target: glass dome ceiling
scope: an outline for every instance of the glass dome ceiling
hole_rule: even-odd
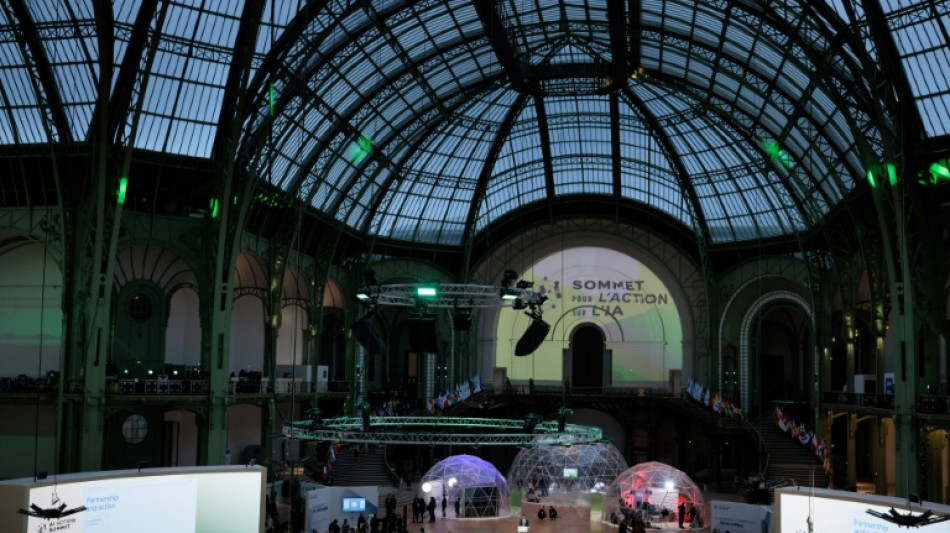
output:
[[[944,2],[883,0],[879,2],[780,0],[563,0],[260,0],[114,0],[110,21],[104,4],[66,0],[2,0],[0,22],[6,36],[0,51],[0,144],[80,143],[92,136],[95,117],[107,111],[114,140],[152,151],[203,158],[235,153],[240,166],[359,233],[406,241],[462,247],[504,217],[541,206],[552,212],[574,199],[599,198],[587,210],[610,205],[667,216],[711,245],[793,234],[816,224],[865,177],[866,158],[883,157],[887,126],[865,111],[885,108],[864,79],[885,77],[917,104],[910,111],[919,138],[944,142],[950,132],[950,7]],[[104,76],[111,91],[107,104],[96,96]],[[227,137],[236,124],[243,132],[235,142]]]
[[[254,153],[272,151],[273,163],[264,173],[274,186],[294,192],[326,214],[363,233],[401,240],[459,246],[509,213],[552,200],[594,195],[664,213],[711,242],[730,242],[792,234],[814,225],[865,175],[854,138],[880,143],[856,91],[850,97],[841,87],[855,85],[858,63],[837,40],[837,29],[797,4],[781,7],[753,2],[666,1],[637,3],[638,13],[627,12],[628,2],[608,0],[563,2],[466,0],[462,1],[326,3],[282,56],[283,73],[274,79],[274,106],[262,106],[247,124],[245,141]]]

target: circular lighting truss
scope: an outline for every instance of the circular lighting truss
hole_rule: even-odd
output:
[[[533,431],[529,430],[525,420],[419,416],[391,417],[381,417],[371,416],[369,420],[369,428],[364,428],[364,419],[360,417],[341,417],[322,420],[302,420],[290,421],[284,424],[282,436],[295,439],[352,443],[387,444],[498,446],[514,446],[555,445],[568,446],[603,442],[602,428],[575,424],[566,424],[563,432],[558,432],[558,421],[540,422],[533,426]]]
[[[546,298],[537,292],[531,290],[530,284],[521,282],[508,286],[503,286],[444,283],[417,283],[372,285],[359,288],[357,292],[357,299],[365,303],[370,303],[381,306],[446,308],[462,309],[467,308],[494,308],[508,306],[519,306],[541,305]]]

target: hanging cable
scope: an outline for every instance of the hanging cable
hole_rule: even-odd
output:
[[[45,302],[47,261],[48,232],[44,243],[41,279],[40,301],[38,354],[37,367],[37,381],[41,379],[42,373],[44,338]],[[40,415],[40,388],[37,384],[36,390],[34,440],[34,466],[33,464],[34,482],[38,479],[38,450]]]

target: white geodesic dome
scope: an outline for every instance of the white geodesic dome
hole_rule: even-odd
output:
[[[523,494],[533,485],[537,491],[539,483],[544,482],[549,493],[570,491],[603,492],[611,482],[629,466],[616,447],[609,443],[595,443],[568,446],[539,444],[521,450],[515,457],[507,477],[510,483],[522,487]]]
[[[499,517],[506,517],[510,515],[510,489],[508,483],[494,465],[477,457],[469,455],[455,455],[438,462],[422,476],[420,485],[423,496],[428,503],[429,497],[435,497],[439,507],[444,496],[449,499],[448,507],[452,509],[456,499],[460,499],[461,511],[460,516],[464,518]]]
[[[612,515],[622,516],[639,509],[648,521],[658,521],[673,522],[677,521],[675,514],[680,503],[684,503],[686,509],[695,506],[703,522],[708,524],[709,512],[700,487],[685,473],[669,465],[658,462],[646,462],[634,466],[621,473],[608,487],[604,497],[601,520],[608,521]]]

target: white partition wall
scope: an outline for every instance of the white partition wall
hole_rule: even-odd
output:
[[[36,481],[30,478],[0,482],[0,531],[7,533],[34,533],[40,531],[54,531],[66,533],[91,533],[121,531],[135,531],[139,533],[212,533],[223,531],[230,533],[262,533],[264,526],[264,489],[267,471],[260,467],[218,467],[174,468],[97,472],[63,475]]]
[[[818,532],[851,533],[896,533],[901,527],[871,513],[880,513],[888,515],[918,516],[929,509],[937,517],[950,514],[950,506],[928,502],[909,504],[906,499],[869,494],[801,487],[789,487],[775,490],[776,521],[779,527],[774,530],[778,533]],[[925,533],[950,533],[950,520],[923,526]],[[809,519],[813,525],[811,529],[807,526]]]

